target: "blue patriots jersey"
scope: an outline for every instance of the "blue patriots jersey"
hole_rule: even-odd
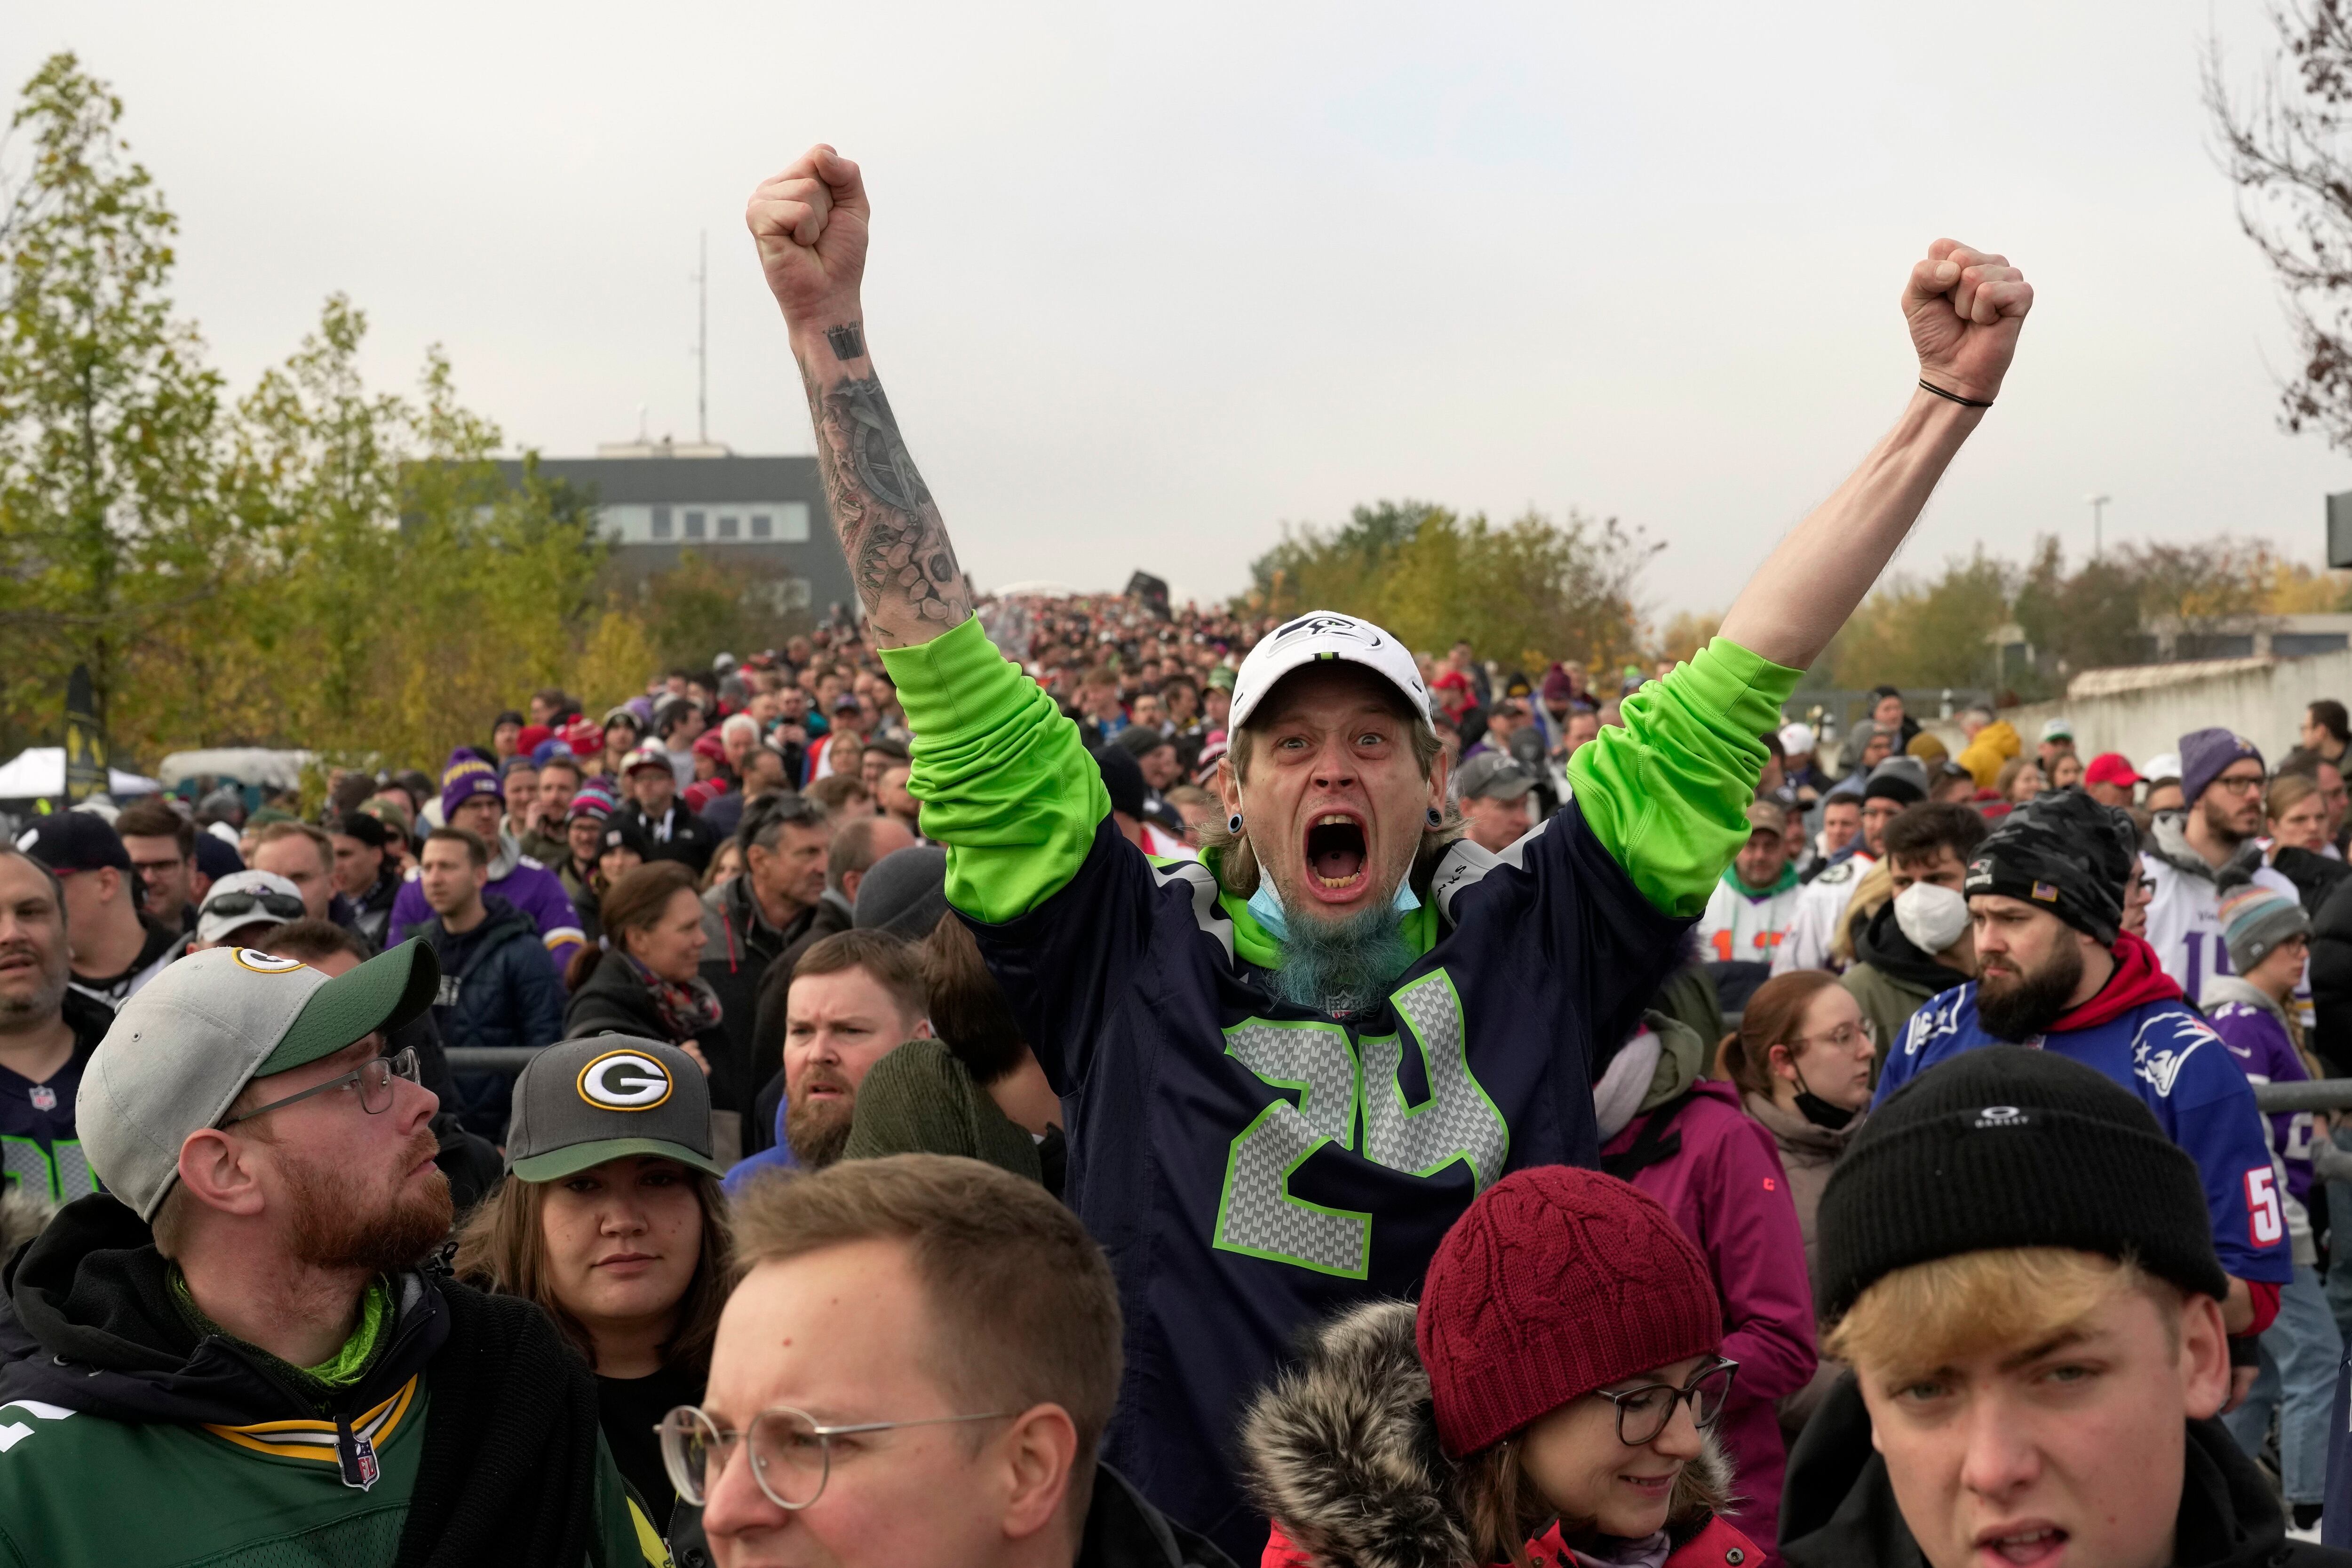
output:
[[[2176,997],[2142,1003],[2103,1023],[2016,1042],[2050,1050],[2094,1068],[2137,1095],[2169,1138],[2196,1161],[2205,1191],[2216,1254],[2228,1275],[2251,1281],[2287,1283],[2292,1276],[2292,1254],[2281,1192],[2252,1088],[2220,1037],[2189,1004]],[[1975,1047],[2008,1043],[1986,1032],[1977,1017],[1975,981],[1932,997],[1912,1018],[1901,1040],[1889,1050],[1873,1107],[1937,1063]]]

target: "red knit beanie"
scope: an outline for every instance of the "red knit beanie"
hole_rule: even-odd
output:
[[[1622,1180],[1576,1166],[1543,1166],[1513,1173],[1480,1194],[1444,1237],[1428,1268],[1417,1316],[1416,1340],[1430,1381],[1441,1446],[1454,1458],[1475,1454],[1565,1404],[1610,1383],[1718,1349],[1724,1333],[1716,1287],[1703,1257],[1660,1204]]]

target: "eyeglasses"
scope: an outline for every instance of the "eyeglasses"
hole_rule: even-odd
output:
[[[362,1110],[371,1114],[380,1114],[389,1109],[393,1099],[392,1081],[395,1077],[413,1083],[419,1082],[419,1063],[414,1049],[404,1049],[395,1056],[374,1058],[358,1068],[299,1093],[268,1103],[221,1123],[226,1128],[297,1102],[354,1084],[358,1085]]]
[[[1849,1023],[1842,1024],[1824,1035],[1817,1037],[1799,1036],[1796,1044],[1801,1047],[1821,1044],[1838,1050],[1853,1049],[1858,1039],[1874,1046],[1876,1041],[1875,1022],[1867,1016]]]
[[[302,918],[307,911],[303,900],[297,896],[268,891],[257,892],[230,891],[207,899],[201,907],[199,914],[236,916],[259,911],[280,920],[289,921]]]
[[[2264,786],[2264,778],[2260,774],[2255,775],[2219,776],[2212,780],[2210,787],[2220,788],[2240,795],[2258,792]]]
[[[1688,1403],[1694,1426],[1703,1431],[1712,1426],[1722,1415],[1738,1370],[1738,1363],[1719,1357],[1698,1370],[1688,1383],[1679,1387],[1664,1383],[1645,1384],[1622,1392],[1596,1391],[1615,1405],[1618,1437],[1627,1447],[1639,1447],[1653,1441],[1666,1429],[1677,1404]]]
[[[965,1423],[1010,1418],[1014,1412],[826,1426],[799,1409],[779,1406],[759,1412],[750,1426],[750,1447],[753,1477],[761,1492],[778,1507],[795,1511],[810,1507],[821,1495],[828,1479],[834,1438],[919,1426]],[[667,1472],[680,1498],[695,1507],[706,1506],[709,1489],[724,1472],[743,1433],[720,1430],[702,1410],[689,1405],[674,1408],[656,1428]]]

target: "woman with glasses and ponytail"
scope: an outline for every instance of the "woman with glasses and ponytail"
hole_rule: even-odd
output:
[[[1578,1167],[1541,1166],[1513,1173],[1481,1194],[1437,1246],[1419,1301],[1363,1304],[1326,1323],[1299,1363],[1257,1398],[1243,1426],[1255,1502],[1273,1521],[1264,1568],[1320,1568],[1377,1561],[1401,1568],[1460,1568],[1496,1563],[1657,1568],[1759,1568],[1765,1553],[1722,1516],[1740,1481],[1714,1437],[1740,1372],[1724,1352],[1724,1321],[1709,1264],[1664,1207],[1624,1181]]]
[[[548,1046],[518,1076],[506,1145],[509,1178],[477,1209],[461,1232],[454,1271],[480,1289],[534,1300],[596,1375],[601,1428],[618,1468],[685,1563],[687,1542],[700,1540],[691,1518],[672,1519],[677,1498],[663,1464],[655,1428],[671,1408],[701,1400],[718,1319],[733,1279],[730,1237],[712,1147],[709,1098],[703,1070],[674,1045],[642,1037],[608,1034]]]

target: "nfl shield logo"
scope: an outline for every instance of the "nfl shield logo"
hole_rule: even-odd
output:
[[[347,1425],[342,1426],[341,1435],[347,1435],[348,1442],[339,1442],[338,1457],[343,1485],[366,1492],[380,1477],[379,1460],[371,1440],[366,1435],[352,1433]]]
[[[56,1089],[46,1084],[33,1085],[29,1091],[29,1100],[34,1108],[46,1112],[56,1110],[58,1100]]]

